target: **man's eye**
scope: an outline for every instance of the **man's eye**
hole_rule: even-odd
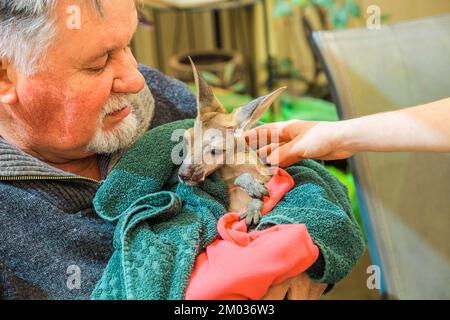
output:
[[[104,71],[106,66],[101,66],[103,67],[98,67],[86,69],[90,72],[95,73],[100,73]]]

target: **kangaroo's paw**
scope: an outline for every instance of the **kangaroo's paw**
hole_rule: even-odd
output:
[[[255,225],[259,223],[261,216],[261,210],[263,205],[263,201],[259,199],[252,198],[247,205],[245,211],[240,214],[240,219],[246,219],[246,225],[249,226],[253,224]]]
[[[249,196],[253,198],[262,199],[264,195],[269,195],[269,193],[265,186],[260,182],[253,178],[253,176],[249,173],[243,173],[235,179],[234,183],[243,189]]]

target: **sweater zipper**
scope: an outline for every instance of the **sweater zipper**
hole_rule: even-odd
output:
[[[65,177],[57,176],[8,176],[6,177],[0,177],[0,181],[20,181],[41,180],[61,180],[59,181],[66,180],[75,180],[92,182],[97,184],[101,184],[101,182],[94,179],[82,177],[80,176],[69,176]]]

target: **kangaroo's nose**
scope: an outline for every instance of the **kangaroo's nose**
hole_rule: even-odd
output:
[[[187,166],[183,165],[179,168],[178,175],[179,179],[181,182],[185,182],[189,180],[192,176],[194,172],[194,168],[191,166]]]
[[[192,166],[186,166],[188,167],[181,166],[178,172],[178,177],[180,181],[180,182],[185,183],[189,185],[198,185],[202,176],[203,175],[198,172],[196,172],[195,168]]]
[[[183,182],[187,181],[191,178],[192,174],[188,172],[179,172],[178,175],[180,181]]]

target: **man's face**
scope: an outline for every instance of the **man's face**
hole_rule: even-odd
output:
[[[136,116],[131,108],[132,96],[144,87],[145,81],[137,69],[137,64],[128,46],[137,27],[137,15],[134,0],[116,0],[104,1],[105,11],[105,19],[101,18],[92,6],[84,1],[58,1],[57,14],[57,35],[49,50],[43,70],[30,77],[17,74],[16,87],[19,100],[17,105],[7,107],[10,118],[15,125],[21,142],[40,154],[45,155],[55,162],[74,159],[80,159],[105,150],[96,150],[104,147],[107,142],[115,139],[115,146],[128,143],[136,128]],[[67,13],[67,8],[77,3],[81,10],[81,29],[69,29],[66,23],[72,13]],[[119,109],[124,109],[111,115],[106,115]]]

